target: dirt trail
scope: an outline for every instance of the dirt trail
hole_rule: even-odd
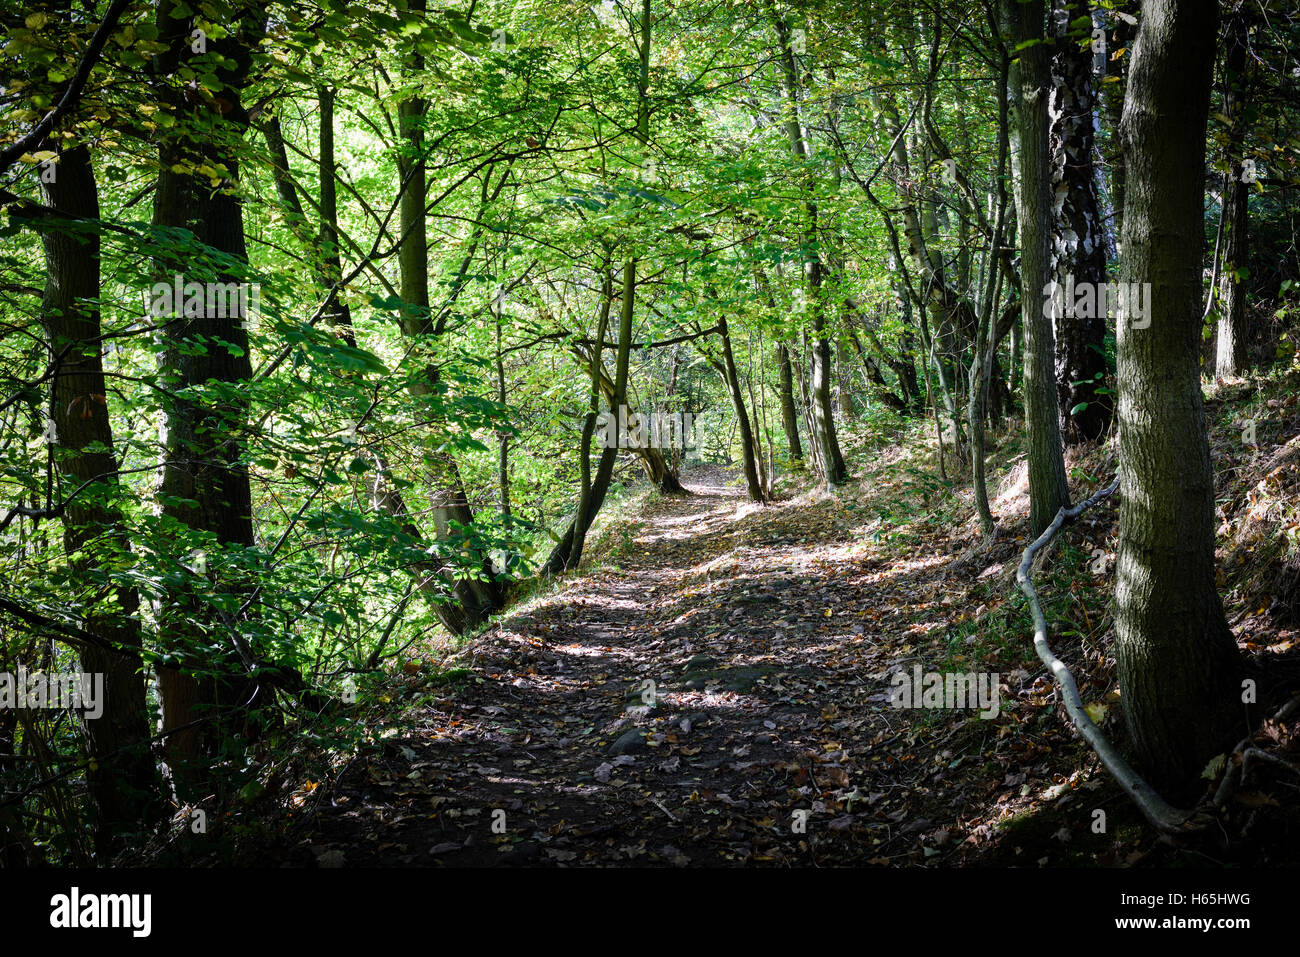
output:
[[[938,863],[966,854],[977,815],[970,806],[1015,783],[1016,764],[1043,757],[1000,747],[994,721],[890,708],[887,672],[917,659],[945,587],[941,559],[888,563],[865,544],[845,539],[842,504],[826,501],[751,507],[722,471],[687,475],[691,497],[651,500],[623,549],[544,599],[536,599],[472,645],[472,678],[439,691],[435,704],[420,707],[415,729],[355,761],[296,832],[299,862],[352,865],[625,864],[632,865]]]

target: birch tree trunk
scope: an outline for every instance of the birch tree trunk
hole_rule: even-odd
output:
[[[1245,118],[1251,69],[1248,58],[1247,20],[1239,8],[1229,20],[1225,34],[1224,111],[1229,123],[1228,153],[1230,174],[1224,186],[1222,236],[1223,243],[1217,332],[1215,372],[1217,376],[1236,376],[1246,368],[1248,331],[1245,310],[1248,251],[1248,196],[1250,187],[1244,174],[1242,155],[1246,132]]]
[[[1057,45],[1051,61],[1050,140],[1054,210],[1051,255],[1053,277],[1062,287],[1106,283],[1106,245],[1097,192],[1093,156],[1095,144],[1094,125],[1095,97],[1092,80],[1093,54],[1070,29],[1071,22],[1088,16],[1088,4],[1079,0],[1053,0],[1052,31]],[[1110,394],[1098,390],[1105,388],[1106,361],[1103,349],[1106,329],[1106,316],[1070,316],[1064,309],[1055,321],[1055,376],[1062,438],[1068,445],[1097,439],[1106,432],[1114,415]]]

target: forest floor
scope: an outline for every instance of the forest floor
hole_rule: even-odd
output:
[[[942,483],[898,445],[857,457],[873,464],[833,497],[792,483],[770,506],[748,504],[732,471],[708,468],[683,475],[689,497],[641,496],[603,528],[579,572],[525,597],[449,661],[409,658],[380,699],[354,717],[372,732],[370,744],[329,771],[297,783],[281,839],[259,850],[261,863],[319,866],[651,865],[962,865],[1091,866],[1293,862],[1296,846],[1294,785],[1282,783],[1243,789],[1233,810],[1251,825],[1282,812],[1282,828],[1250,846],[1175,848],[1148,827],[1064,719],[1056,691],[1032,649],[1029,615],[1013,579],[1028,533],[1023,456],[990,482],[1000,529],[994,542],[982,542],[958,483]],[[1051,548],[1038,579],[1057,653],[1071,667],[1094,720],[1121,741],[1110,613],[1117,507],[1108,500],[1083,516]],[[1244,530],[1264,499],[1250,488],[1300,484],[1300,432],[1300,408],[1288,400],[1276,447],[1233,450],[1234,410],[1208,409],[1225,420],[1214,453],[1254,462],[1223,471]],[[893,674],[929,672],[991,674],[999,690],[996,716],[965,708],[897,708],[890,699]],[[1245,652],[1293,650],[1297,631],[1270,621],[1257,596],[1230,591],[1227,609]],[[1080,499],[1114,474],[1113,444],[1071,458],[1074,493]],[[1274,744],[1295,751],[1300,737],[1273,727]]]
[[[685,476],[690,497],[649,497],[612,552],[590,570],[520,607],[465,649],[462,678],[429,694],[424,672],[406,677],[403,694],[419,698],[401,727],[299,803],[312,810],[294,827],[290,861],[311,865],[661,864],[1136,863],[1152,848],[1138,817],[1059,718],[1052,687],[1031,660],[1029,633],[987,613],[1010,597],[1010,574],[1025,542],[1013,534],[973,564],[897,521],[899,488],[864,479],[859,497],[806,494],[764,508],[748,504],[726,471],[696,471]],[[999,713],[891,707],[889,675],[918,664],[926,671],[997,672]],[[971,586],[992,582],[983,604],[969,604]],[[1093,833],[1094,808],[1107,811],[1107,834]],[[933,525],[934,514],[916,516],[918,528]]]

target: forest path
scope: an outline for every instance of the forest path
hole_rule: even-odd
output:
[[[421,678],[410,678],[413,703],[404,733],[356,760],[295,830],[296,858],[331,865],[605,864],[609,865],[939,863],[974,849],[963,838],[988,828],[972,805],[995,795],[1014,800],[1015,764],[1041,760],[1043,745],[1001,748],[997,721],[982,721],[972,713],[893,709],[888,672],[924,658],[932,668],[946,641],[944,624],[963,593],[945,579],[948,556],[888,540],[894,553],[846,531],[863,519],[827,497],[754,507],[720,470],[687,474],[688,498],[652,498],[616,552],[544,597],[531,599],[470,647],[471,678],[429,693]],[[881,487],[882,502],[898,493]]]

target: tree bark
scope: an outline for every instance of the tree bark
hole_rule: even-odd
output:
[[[1126,193],[1126,162],[1119,131],[1126,94],[1136,29],[1122,14],[1135,19],[1139,6],[1138,0],[1117,0],[1111,12],[1112,28],[1105,32],[1104,73],[1109,82],[1101,84],[1101,109],[1108,135],[1102,154],[1109,169],[1109,195],[1112,212],[1111,235],[1116,238],[1121,237]],[[1128,51],[1123,56],[1116,56],[1122,49]]]
[[[564,569],[576,567],[576,562],[570,559],[574,553],[581,554],[584,537],[603,503],[617,456],[619,442],[615,441],[603,450],[596,478],[588,495],[582,495],[589,503],[587,514],[576,514],[560,543],[553,550],[542,570],[542,574],[554,574]],[[616,422],[620,408],[626,404],[627,387],[635,303],[637,261],[635,257],[625,260],[622,277],[619,334],[617,345],[615,380],[611,406]],[[648,145],[650,112],[648,96],[652,29],[650,0],[642,0],[638,29],[639,39],[633,41],[637,53],[638,67],[636,79],[636,125],[634,135],[643,147]],[[593,347],[593,387],[600,389],[603,336],[598,336]]]
[[[334,127],[334,109],[335,97],[333,89],[323,85],[318,91],[319,125],[320,228],[317,242],[321,259],[322,284],[327,290],[342,278],[339,246],[337,192]],[[341,289],[331,300],[325,318],[348,346],[356,347],[350,309]]]
[[[1072,276],[1074,287],[1084,283],[1099,285],[1106,282],[1106,243],[1097,194],[1093,155],[1095,145],[1094,112],[1096,105],[1092,82],[1093,53],[1071,31],[1070,22],[1088,16],[1089,4],[1080,0],[1052,0],[1052,30],[1056,46],[1051,63],[1052,83],[1049,110],[1052,177],[1055,200],[1051,251],[1053,279],[1064,288]],[[1113,416],[1113,403],[1105,388],[1106,363],[1103,348],[1106,329],[1106,316],[1070,316],[1064,308],[1055,320],[1055,374],[1062,438],[1067,445],[1096,440],[1106,433]]]
[[[402,302],[401,325],[403,335],[411,340],[438,336],[442,330],[430,313],[428,248],[425,216],[427,190],[422,123],[427,103],[421,97],[409,97],[398,104],[399,124],[403,152],[398,157],[398,171],[403,185],[399,203],[399,218],[402,240],[399,252],[400,292]],[[470,560],[476,568],[473,577],[444,572],[444,578],[453,600],[437,604],[437,612],[445,627],[454,633],[469,632],[481,625],[503,602],[503,589],[493,574],[489,555],[474,554]],[[463,529],[473,526],[474,518],[455,459],[449,451],[433,454],[429,471],[430,499],[436,539],[451,555],[462,552]],[[414,384],[410,391],[417,398],[438,393],[441,387],[436,365],[427,364],[422,381]],[[407,70],[416,75],[424,68],[424,57],[416,51],[408,55]],[[424,11],[425,0],[410,0],[411,11]]]
[[[1246,17],[1239,7],[1229,20],[1225,31],[1224,110],[1229,126],[1228,152],[1230,174],[1224,186],[1222,267],[1218,311],[1215,372],[1217,376],[1236,376],[1246,368],[1248,332],[1245,306],[1248,254],[1248,198],[1250,186],[1243,180],[1242,154],[1247,130],[1245,118],[1251,70],[1249,63]]]
[[[118,485],[118,466],[110,421],[100,347],[100,238],[93,229],[71,232],[48,220],[42,233],[46,265],[46,283],[41,318],[51,353],[61,357],[50,391],[50,416],[55,428],[55,458],[65,496],[92,482],[72,500],[64,499],[63,541],[75,579],[96,579],[131,549],[114,499]],[[105,857],[120,846],[121,830],[140,827],[161,809],[159,780],[150,745],[137,591],[122,585],[107,591],[104,602],[90,595],[77,606],[87,629],[111,641],[112,649],[85,644],[79,652],[82,671],[103,676],[103,714],[84,722],[91,765],[86,773],[94,814],[96,852]],[[78,145],[61,152],[52,180],[42,184],[45,203],[62,213],[96,224],[99,217],[97,186],[86,145]]]
[[[542,574],[556,574],[561,571],[575,568],[584,546],[585,536],[601,507],[608,490],[618,452],[618,442],[614,441],[603,450],[595,479],[580,498],[579,508],[562,539],[553,550],[542,570]],[[616,422],[619,408],[626,404],[626,397],[635,301],[636,275],[636,260],[628,260],[623,267],[618,346],[613,394],[611,398],[611,409]],[[599,388],[602,336],[593,347],[593,388]],[[588,450],[581,454],[589,455],[590,438],[587,437]]]
[[[597,332],[590,362],[591,391],[589,412],[585,418],[579,452],[580,474],[580,492],[578,505],[569,538],[569,547],[561,565],[565,570],[579,568],[585,541],[585,534],[591,523],[593,494],[590,460],[592,437],[597,420],[604,375],[602,365],[603,345],[612,305],[612,277],[608,261],[602,265],[602,300]],[[601,471],[604,486],[608,485],[614,456],[607,447],[602,454]],[[603,486],[599,493],[602,502],[605,492]],[[604,468],[607,458],[611,468]],[[614,387],[611,401],[618,391]],[[613,413],[617,418],[617,408],[613,408]]]
[[[665,454],[658,448],[649,446],[630,449],[640,461],[648,479],[661,493],[672,495],[690,495],[689,490],[682,486],[677,470],[673,468]],[[597,368],[600,389],[605,398],[612,403],[615,395],[615,384],[604,371],[598,361]],[[587,359],[579,350],[574,351],[585,363]],[[617,406],[613,412],[617,416]]]
[[[1048,98],[1050,87],[1050,62],[1044,38],[1044,0],[1002,0],[1004,31],[1009,34],[1013,50],[1018,44],[1033,43],[1020,51],[1010,70],[1011,102],[1015,108],[1020,153],[1017,192],[1017,220],[1021,243],[1021,302],[1025,336],[1024,357],[1024,382],[1032,535],[1036,537],[1050,524],[1059,508],[1070,503],[1064,465],[1055,386],[1052,321],[1044,314],[1044,291],[1050,276],[1050,249],[1052,200],[1048,146]]]
[[[844,337],[839,337],[836,341],[837,398],[840,411],[845,420],[852,419],[854,412],[852,398],[852,365],[848,349]]]
[[[720,316],[718,324],[723,356],[723,362],[720,370],[733,404],[733,409],[739,429],[742,449],[742,461],[749,500],[761,503],[765,501],[763,485],[759,477],[756,459],[754,436],[740,384],[725,316]]]
[[[1125,719],[1138,765],[1156,787],[1180,801],[1199,792],[1199,775],[1210,757],[1227,749],[1242,734],[1241,663],[1217,593],[1214,560],[1214,483],[1203,412],[1200,376],[1204,164],[1206,124],[1216,37],[1216,0],[1149,0],[1144,5],[1121,128],[1128,178],[1120,280],[1151,284],[1149,327],[1137,329],[1118,323],[1121,508],[1116,591],[1117,662]]]
[[[160,367],[163,380],[173,397],[164,409],[164,458],[159,497],[162,515],[236,553],[254,545],[249,474],[242,460],[248,401],[239,385],[252,377],[244,309],[214,309],[211,300],[190,316],[174,302],[175,314],[166,321]],[[160,172],[153,213],[154,226],[188,229],[198,241],[240,263],[247,260],[241,202],[238,196],[239,161],[226,138],[243,134],[249,118],[241,99],[251,65],[252,46],[264,28],[265,11],[254,7],[222,38],[209,38],[208,49],[222,57],[220,98],[209,101],[170,90],[168,108],[193,117],[160,144]],[[248,707],[259,708],[272,703],[248,677],[238,654],[218,655],[194,650],[211,639],[180,622],[187,612],[199,614],[192,597],[177,593],[159,615],[160,644],[168,659],[158,667],[164,731],[173,731],[203,718],[220,718],[170,735],[165,741],[168,760],[182,785],[191,765],[200,777],[204,770],[193,762],[201,749],[212,750]],[[181,49],[188,49],[194,15],[174,16],[175,6],[163,0],[158,6],[158,33],[169,49],[154,62],[158,75],[174,74]],[[227,169],[227,177],[215,189],[206,176],[190,171],[204,164]],[[224,269],[192,279],[236,283],[242,278]],[[197,397],[211,381],[232,385],[220,398]],[[248,587],[239,571],[227,571],[222,586],[237,591]],[[215,122],[221,131],[199,138],[193,130]],[[167,280],[179,264],[159,262]],[[227,633],[226,622],[213,621],[213,632]]]
[[[333,92],[322,89],[319,94],[321,99],[319,172],[320,182],[319,222],[314,233],[310,227],[293,179],[280,125],[276,117],[267,117],[260,125],[272,157],[272,175],[292,232],[313,262],[319,290],[325,296],[341,274],[338,249],[337,198],[332,122],[333,110]],[[412,541],[412,549],[423,556],[432,554],[423,531],[416,525],[402,492],[393,481],[392,466],[383,450],[375,447],[371,452],[375,466],[369,494],[373,506],[396,519],[402,533]],[[418,589],[435,603],[444,627],[458,634],[467,627],[466,618],[461,609],[446,602],[449,586],[437,559],[412,561],[406,566]],[[345,343],[353,348],[357,345],[349,307],[341,298],[341,289],[325,314]],[[367,402],[353,414],[359,418]]]
[[[778,368],[779,394],[783,430],[785,434],[790,457],[793,463],[802,463],[803,452],[798,425],[798,415],[795,402],[793,386],[793,377],[788,348],[784,343],[777,343],[776,347]]]
[[[802,468],[804,455],[798,425],[798,413],[794,392],[794,380],[789,349],[785,342],[777,341],[776,346],[778,377],[778,394],[782,417],[782,424],[792,465],[796,468]],[[778,315],[778,308],[766,273],[760,265],[755,271],[757,283],[773,316]]]
[[[818,235],[818,208],[811,198],[812,186],[808,167],[809,151],[803,132],[798,105],[798,75],[788,25],[769,3],[769,11],[777,32],[788,103],[786,125],[792,153],[804,166],[805,208],[808,220],[803,239],[803,254],[808,303],[814,340],[810,353],[810,394],[814,430],[810,438],[819,446],[825,484],[831,489],[847,481],[847,470],[839,445],[834,418],[830,345],[825,332],[825,305],[823,299],[823,261],[817,249]]]
[[[1004,54],[1000,63],[997,161],[996,174],[998,183],[995,218],[989,253],[984,260],[986,276],[985,286],[981,294],[979,319],[972,351],[969,380],[968,425],[970,433],[973,495],[982,533],[990,539],[997,529],[988,498],[985,464],[985,422],[989,383],[992,372],[992,360],[998,346],[996,306],[1002,283],[1001,260],[993,251],[1002,245],[1009,196],[1005,184],[1008,164],[1010,108],[1008,85],[1010,65],[1008,56]]]

